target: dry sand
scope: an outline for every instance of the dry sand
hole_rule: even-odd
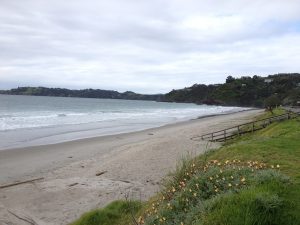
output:
[[[202,153],[207,149],[207,143],[194,137],[208,132],[214,131],[249,121],[253,116],[258,114],[262,110],[254,110],[188,121],[133,133],[86,139],[58,144],[0,151],[0,185],[36,178],[43,177],[45,180],[0,189],[0,225],[26,225],[31,224],[21,219],[32,220],[41,225],[65,225],[77,218],[83,213],[94,208],[101,207],[113,200],[124,199],[125,192],[130,194],[131,198],[145,200],[157,192],[161,181],[176,165],[179,160],[188,153],[194,155]],[[216,148],[219,144],[210,144],[208,148]],[[103,175],[95,176],[98,172],[105,172]]]

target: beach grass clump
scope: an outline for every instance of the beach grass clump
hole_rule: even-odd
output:
[[[91,211],[82,215],[78,220],[71,224],[69,225],[111,225],[116,224],[121,225],[130,224],[132,220],[132,214],[136,214],[141,208],[143,204],[139,201],[127,201],[119,200],[111,203],[104,208]]]
[[[143,216],[139,218],[140,224],[164,224],[168,225],[175,224],[204,224],[205,220],[202,218],[208,218],[206,214],[210,214],[213,210],[217,209],[217,205],[224,201],[223,198],[235,198],[235,196],[255,188],[263,184],[267,186],[271,183],[280,183],[279,188],[275,190],[275,193],[289,183],[289,179],[265,164],[255,161],[243,162],[239,160],[224,160],[226,161],[211,160],[204,165],[202,160],[197,161],[193,160],[189,162],[184,161],[184,167],[175,173],[173,181],[167,182],[165,188],[161,193],[160,198],[152,203],[145,212]],[[258,201],[260,199],[256,196],[273,195],[269,192],[255,193],[258,195],[253,197],[253,201],[257,198]],[[271,218],[269,211],[261,211],[267,215],[265,217]],[[252,208],[251,213],[257,213],[256,209]],[[279,164],[275,168],[280,169]],[[269,198],[273,200],[273,196]]]

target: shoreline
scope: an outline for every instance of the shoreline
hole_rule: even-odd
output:
[[[171,122],[167,122],[151,127],[147,126],[143,128],[131,127],[125,128],[125,130],[113,131],[109,133],[105,132],[103,134],[97,133],[92,133],[103,128],[99,127],[91,127],[79,130],[67,131],[62,131],[58,133],[54,133],[31,139],[27,139],[26,141],[21,141],[21,143],[15,143],[4,146],[0,146],[0,152],[9,150],[25,148],[32,147],[38,147],[57,144],[88,139],[117,135],[133,133],[154,129],[162,127],[184,123],[191,121],[213,117],[238,113],[246,111],[259,110],[256,108],[242,108],[238,111],[230,110],[227,112],[216,114],[211,114],[195,117],[197,118],[191,118],[184,120],[179,120]],[[26,128],[18,130],[10,130],[7,132],[21,132],[21,134],[16,133],[19,137],[22,133],[44,131],[44,129],[55,129],[67,127],[84,126],[89,126],[95,123],[90,123],[88,124],[80,124],[68,125],[61,127],[50,127],[30,128]],[[70,137],[66,137],[59,140],[55,137],[64,136],[72,136]],[[91,134],[84,135],[81,133],[87,133],[90,132]],[[0,131],[4,133],[7,131]],[[76,134],[80,135],[76,137]]]
[[[7,223],[22,225],[21,221],[13,217],[6,210],[10,210],[32,218],[40,225],[65,225],[78,218],[81,214],[94,208],[102,207],[113,200],[123,199],[125,193],[129,193],[131,198],[146,200],[158,191],[162,179],[173,169],[181,158],[190,155],[198,155],[209,149],[218,147],[219,143],[211,143],[208,149],[206,141],[197,141],[190,139],[196,135],[242,123],[250,120],[263,110],[252,110],[232,114],[203,118],[131,133],[85,139],[57,144],[14,149],[0,151],[0,185],[42,177],[41,181],[0,189],[0,218]],[[95,175],[104,171],[103,175]]]

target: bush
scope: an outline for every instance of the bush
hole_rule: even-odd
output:
[[[210,161],[205,164],[203,161],[197,161],[184,161],[181,170],[177,170],[172,181],[168,182],[164,190],[162,191],[160,199],[154,202],[146,211],[141,223],[149,224],[212,224],[235,224],[240,225],[245,219],[251,221],[245,224],[265,224],[274,217],[273,213],[277,213],[278,209],[282,206],[282,202],[277,194],[288,184],[288,178],[282,175],[278,172],[270,168],[264,163],[250,161],[246,162],[235,160],[222,162],[215,160]],[[259,209],[262,213],[260,217],[255,216]],[[256,186],[268,188],[256,190]],[[265,189],[274,190],[274,194],[267,191]],[[224,218],[231,223],[223,223]],[[254,219],[259,219],[258,223],[253,223]]]

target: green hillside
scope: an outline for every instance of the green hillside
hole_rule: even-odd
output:
[[[61,88],[56,88],[36,87],[20,87],[9,90],[4,90],[0,91],[0,94],[17,95],[24,95],[41,96],[45,96],[68,97],[91,98],[119,99],[136,100],[145,100],[160,101],[164,95],[150,95],[140,94],[128,91],[122,93],[115,91],[110,90],[92,89],[73,90],[69,89]]]
[[[199,104],[229,105],[238,106],[250,106],[263,107],[266,100],[272,96],[273,97],[278,99],[279,104],[288,105],[296,105],[298,100],[300,102],[300,74],[279,74],[277,75],[271,75],[267,77],[259,77],[259,76],[235,78],[231,76],[227,77],[226,83],[222,84],[212,85],[196,84],[191,87],[172,91],[165,95],[164,101],[177,102],[191,102]]]

